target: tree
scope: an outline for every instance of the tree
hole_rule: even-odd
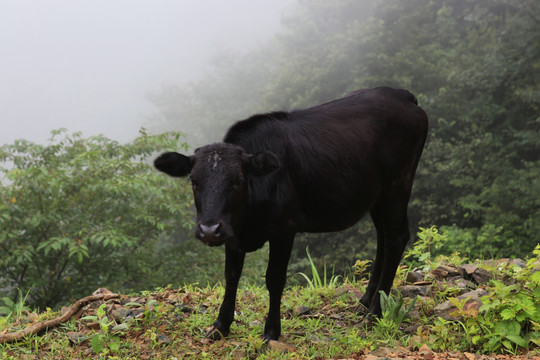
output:
[[[369,0],[305,1],[301,0],[294,11],[284,18],[282,31],[267,48],[229,63],[221,62],[222,68],[211,77],[190,85],[190,99],[196,99],[192,114],[221,114],[211,120],[202,120],[202,128],[224,129],[235,120],[248,117],[253,109],[276,110],[309,106],[339,97],[355,89],[385,85],[411,89],[430,118],[429,138],[418,170],[410,207],[411,227],[438,225],[450,234],[449,252],[457,250],[479,256],[525,256],[540,240],[540,188],[538,180],[540,137],[540,2],[533,0],[440,0]],[[356,233],[367,234],[366,225],[347,232],[299,238],[297,252],[302,255],[309,239],[311,254],[342,254],[335,261],[340,264],[353,253],[360,254],[367,248],[366,240],[358,240]],[[240,90],[241,97],[232,96]]]
[[[161,238],[170,233],[190,229],[193,225],[191,191],[185,181],[172,181],[151,168],[148,162],[150,156],[164,149],[187,148],[179,141],[180,133],[168,133],[158,136],[150,136],[142,130],[139,137],[129,144],[123,145],[102,136],[83,138],[80,134],[66,135],[63,130],[54,132],[48,145],[40,145],[22,140],[0,147],[0,170],[2,174],[0,192],[0,289],[21,289],[24,293],[29,292],[28,302],[41,307],[52,306],[86,294],[104,285],[114,289],[139,289],[158,284],[152,276],[160,267],[159,247]]]

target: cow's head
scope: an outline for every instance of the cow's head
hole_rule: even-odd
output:
[[[279,168],[279,159],[272,152],[261,152],[253,154],[248,154],[240,147],[231,144],[219,143],[205,146],[196,150],[194,155],[187,156],[174,152],[164,153],[155,160],[154,164],[157,169],[175,177],[190,176],[197,213],[195,236],[209,246],[218,246],[228,241],[236,238],[237,230],[243,221],[248,202],[248,187],[249,177],[256,177],[268,175]]]

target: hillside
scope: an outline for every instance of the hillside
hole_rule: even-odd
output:
[[[199,288],[191,285],[178,289],[168,288],[128,295],[114,294],[102,288],[93,296],[108,298],[89,302],[69,320],[38,335],[30,335],[18,342],[7,342],[7,337],[20,330],[61,316],[62,312],[47,311],[37,314],[24,309],[24,304],[13,304],[13,311],[0,322],[0,359],[179,359],[183,358],[212,359],[465,359],[540,359],[540,274],[540,246],[535,252],[535,257],[527,261],[505,259],[464,263],[460,257],[427,260],[424,265],[413,269],[402,266],[397,274],[394,293],[386,307],[388,311],[382,319],[369,320],[357,312],[360,297],[365,284],[363,280],[326,279],[314,272],[307,287],[289,286],[284,295],[282,305],[282,319],[283,335],[279,342],[264,343],[261,337],[268,296],[265,288],[250,285],[239,290],[236,318],[228,338],[216,341],[206,338],[204,334],[216,316],[224,290],[222,286]],[[415,297],[418,297],[407,318],[402,323],[399,317]],[[355,269],[360,279],[366,263],[359,263]],[[62,310],[64,314],[75,311],[73,306]],[[401,294],[405,303],[400,304]]]

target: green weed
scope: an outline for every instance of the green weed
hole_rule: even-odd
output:
[[[310,255],[308,248],[306,248],[306,252],[310,263],[312,274],[312,278],[309,278],[306,274],[302,273],[297,273],[300,275],[307,281],[309,287],[312,288],[335,287],[338,283],[342,276],[335,276],[333,273],[328,280],[327,275],[327,271],[326,264],[324,264],[322,278],[319,273],[311,256]]]
[[[13,319],[17,321],[21,319],[25,311],[30,311],[30,308],[26,304],[26,300],[31,289],[23,295],[22,291],[18,288],[18,299],[15,301],[8,297],[2,297],[3,304],[0,308],[0,316],[4,316],[6,321]]]

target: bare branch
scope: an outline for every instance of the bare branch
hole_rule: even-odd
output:
[[[120,294],[112,294],[104,294],[92,295],[79,300],[70,306],[66,312],[57,318],[37,323],[17,332],[4,334],[0,335],[0,344],[4,343],[8,343],[20,340],[27,336],[37,334],[57,326],[67,321],[75,315],[86,305],[94,301],[100,300],[104,301],[120,297]]]

